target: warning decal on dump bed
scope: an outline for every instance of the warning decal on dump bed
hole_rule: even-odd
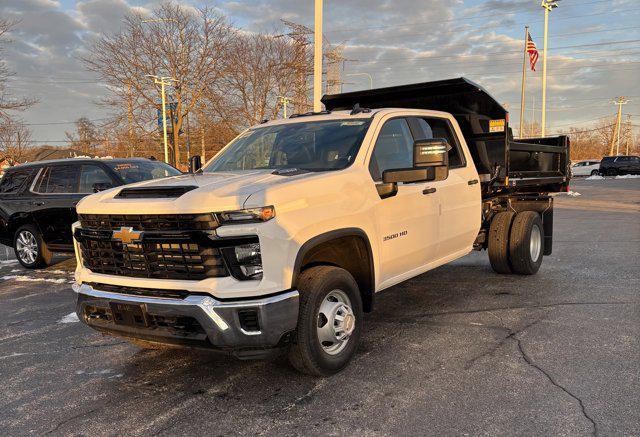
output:
[[[490,120],[489,128],[489,132],[491,133],[498,132],[504,132],[505,130],[505,119],[498,119],[496,120]]]

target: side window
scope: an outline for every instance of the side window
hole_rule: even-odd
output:
[[[398,118],[386,122],[379,133],[369,165],[369,170],[372,177],[375,181],[381,181],[383,171],[391,169],[411,168],[413,165],[413,138],[406,119],[402,118]]]
[[[46,168],[42,173],[40,179],[36,184],[34,188],[35,192],[47,194],[51,193],[55,194],[74,193],[78,192],[79,173],[80,167],[76,165],[57,165]]]
[[[79,193],[93,193],[95,190],[95,185],[99,183],[103,187],[113,185],[113,181],[103,168],[97,165],[82,165],[80,177],[80,182]]]
[[[416,139],[422,139],[443,138],[447,140],[451,147],[449,154],[449,168],[455,168],[464,167],[466,163],[460,147],[460,145],[450,123],[446,119],[432,118],[427,119],[421,118],[418,121],[420,128],[421,137]]]
[[[33,169],[25,169],[23,170],[10,171],[6,172],[0,183],[0,193],[5,194],[15,194],[19,192],[24,186],[27,182],[29,178],[32,173]]]

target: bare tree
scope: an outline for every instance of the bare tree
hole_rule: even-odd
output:
[[[206,88],[211,87],[221,80],[223,72],[222,62],[227,54],[231,30],[225,18],[212,10],[205,8],[195,11],[169,1],[155,8],[148,20],[138,14],[129,15],[125,18],[122,31],[114,35],[101,37],[93,45],[90,56],[82,60],[88,69],[95,72],[109,85],[112,92],[110,98],[103,102],[112,106],[124,121],[131,118],[122,115],[123,111],[136,111],[136,119],[142,120],[142,124],[153,119],[160,99],[160,88],[150,80],[149,75],[166,76],[175,79],[175,85],[169,89],[169,100],[174,106],[175,110],[171,119],[172,147],[173,163],[180,163],[179,137],[186,115],[193,110],[201,99]]]
[[[294,61],[296,53],[292,44],[284,39],[271,35],[237,33],[231,45],[225,64],[225,74],[220,84],[222,88],[213,95],[224,95],[225,99],[222,106],[228,109],[224,115],[225,120],[233,120],[240,130],[243,127],[256,124],[266,119],[275,118],[280,110],[279,96],[291,96],[295,89],[296,71],[287,67]]]
[[[80,117],[75,123],[76,133],[68,132],[65,133],[71,145],[71,147],[82,151],[84,154],[89,155],[96,154],[98,146],[103,142],[100,137],[97,126],[92,121],[85,117]]]
[[[22,162],[28,154],[31,148],[31,135],[30,131],[24,123],[9,119],[0,123],[0,154],[10,157],[17,162]]]
[[[6,36],[10,30],[14,27],[16,23],[0,17],[0,118],[2,122],[10,122],[12,119],[10,111],[22,111],[32,106],[37,101],[27,98],[16,98],[10,93],[8,83],[10,79],[14,74],[7,66],[3,56],[4,46],[7,42]]]

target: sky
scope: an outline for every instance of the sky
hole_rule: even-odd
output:
[[[526,121],[540,120],[543,31],[543,11],[538,0],[324,0],[324,28],[326,38],[334,44],[344,44],[346,61],[343,74],[366,73],[372,75],[374,88],[464,76],[485,87],[511,112],[512,126],[518,126],[524,26],[529,24],[531,34],[541,53],[536,72],[527,72]],[[79,58],[88,54],[90,41],[101,35],[117,32],[125,14],[135,11],[145,14],[160,2],[147,0],[0,0],[0,16],[18,20],[5,53],[7,64],[16,74],[11,80],[11,91],[16,95],[38,98],[39,103],[19,116],[31,127],[34,144],[64,144],[66,130],[73,130],[72,122],[81,116],[100,122],[109,115],[97,102],[108,92],[92,73],[85,70]],[[637,126],[640,109],[640,0],[559,0],[559,7],[550,13],[548,63],[547,132],[552,134],[572,126],[589,128],[601,118],[615,115],[614,97],[622,95],[631,99],[624,109]],[[273,0],[213,1],[175,0],[183,5],[214,7],[227,16],[231,23],[249,31],[275,31],[283,18],[313,27],[313,0]],[[344,76],[344,91],[369,88],[366,75]]]

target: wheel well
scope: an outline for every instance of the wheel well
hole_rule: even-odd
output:
[[[21,226],[29,224],[34,226],[38,228],[37,224],[31,215],[27,214],[21,214],[11,218],[8,225],[8,233],[7,237],[11,240],[11,247],[13,247],[14,241],[14,236],[16,232]]]
[[[298,254],[294,268],[293,287],[297,287],[297,280],[300,273],[309,268],[320,265],[330,265],[342,268],[349,272],[354,278],[359,287],[365,313],[373,310],[374,290],[374,281],[373,258],[369,242],[364,232],[358,230],[358,232],[345,232],[337,231],[322,235],[311,240],[303,245]]]

